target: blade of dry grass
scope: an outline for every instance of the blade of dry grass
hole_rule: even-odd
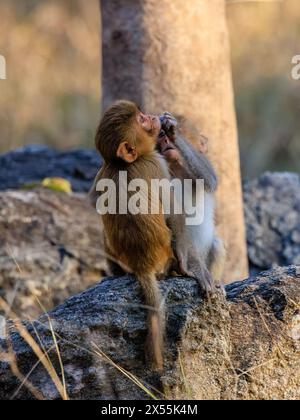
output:
[[[54,384],[62,399],[65,400],[65,390],[63,385],[60,379],[57,374],[55,369],[52,363],[49,363],[49,361],[37,343],[30,334],[27,330],[22,324],[20,320],[17,319],[12,321],[14,326],[20,335],[33,351],[46,370]],[[4,308],[5,311],[9,310],[9,308],[5,301],[0,297],[0,307]]]
[[[263,313],[261,312],[257,299],[254,297],[253,299],[258,313],[262,321],[265,328],[269,335],[272,342],[274,341],[274,336],[271,331],[269,327],[266,319]],[[284,352],[279,344],[276,344],[275,347],[277,349],[278,353],[281,357],[281,359],[286,365],[287,361],[286,363],[287,358]]]
[[[37,296],[35,296],[35,299],[47,317],[49,324],[52,336],[56,350],[60,366],[62,378],[63,394],[63,400],[69,400],[66,387],[65,373],[60,351],[59,346],[56,339],[56,335],[54,333],[52,322],[50,318],[42,304],[39,300]],[[45,362],[49,367],[53,366],[48,354],[45,349],[32,322],[32,325],[37,336],[43,349],[44,353],[43,354],[47,357]],[[7,252],[14,262],[20,274],[22,274],[22,270],[15,258],[13,253],[10,247],[7,247]],[[53,380],[56,385],[59,378],[54,376]],[[53,374],[53,370],[55,371],[54,367],[51,371]],[[57,388],[60,393],[62,392]]]
[[[96,356],[102,360],[104,360],[110,364],[118,370],[123,374],[126,372],[129,376],[125,375],[129,379],[134,382],[137,386],[146,392],[145,387],[151,393],[150,388],[163,398],[165,398],[165,395],[150,384],[143,384],[141,380],[135,375],[127,371],[116,363],[111,360],[105,353],[98,348],[101,353],[97,352],[94,350],[90,350],[73,342],[62,337],[57,333],[55,333],[58,339],[63,342],[88,354],[92,356]],[[49,327],[39,321],[36,321],[45,328]],[[156,399],[160,399],[157,396]],[[93,345],[95,343],[91,342]],[[139,386],[142,385],[142,389],[141,386]]]
[[[74,346],[79,347],[73,343],[61,338],[58,334],[55,333],[51,320],[45,309],[37,297],[35,296],[37,302],[47,317],[49,323],[49,327],[42,324],[44,327],[48,328],[51,332],[54,343],[54,346],[49,350],[47,352],[33,323],[31,323],[33,329],[39,342],[39,345],[23,326],[20,321],[14,323],[14,325],[22,337],[32,349],[39,359],[26,377],[22,377],[21,384],[17,391],[19,392],[22,387],[28,383],[28,378],[32,373],[39,363],[42,363],[55,385],[63,400],[69,400],[66,388],[66,384],[64,368],[58,343],[56,337]],[[90,352],[93,355],[105,360],[113,366],[139,387],[153,399],[157,400],[158,398],[135,376],[114,362],[103,352],[98,347],[97,351]],[[56,349],[61,371],[62,379],[62,383],[60,380],[54,368],[50,358],[49,353],[52,348]],[[22,270],[15,258],[11,249],[10,248],[7,252],[9,256],[14,262],[19,272],[22,274]],[[148,305],[133,304],[130,306],[149,309]],[[0,305],[7,308],[6,301],[0,301]],[[164,396],[161,392],[151,387],[156,392]],[[17,318],[12,312],[10,307],[8,312],[11,313]],[[110,258],[110,256],[106,254],[106,258]],[[83,350],[89,352],[87,349],[81,348]],[[119,261],[113,261],[119,264]]]
[[[36,300],[39,305],[43,311],[48,320],[51,332],[59,362],[61,371],[62,381],[63,386],[64,390],[64,400],[69,400],[69,399],[66,386],[65,372],[60,350],[56,337],[53,326],[52,321],[46,310],[43,306],[42,304],[36,296],[35,298]]]
[[[125,376],[129,379],[141,389],[150,397],[154,400],[158,400],[158,398],[147,388],[145,386],[137,377],[123,368],[117,364],[99,348],[96,343],[92,342],[92,344],[95,348],[95,354],[104,359],[105,360],[119,371]]]
[[[180,350],[178,350],[178,356],[180,367],[180,369],[182,377],[184,384],[185,389],[188,400],[193,400],[191,390],[189,385],[188,384],[187,378],[185,372],[183,364]]]
[[[28,384],[30,384],[29,379],[32,374],[37,367],[38,367],[41,362],[39,359],[33,366],[30,370],[25,377],[22,374],[23,378],[24,379],[20,378],[19,379],[21,383],[14,393],[10,399],[13,400],[15,399],[20,392],[24,386],[27,387],[31,393],[31,389],[29,388],[28,388]],[[48,349],[47,354],[50,352],[54,349],[54,346],[53,346]],[[36,389],[36,390],[38,393],[40,392]],[[46,352],[44,355],[45,355],[46,358]]]
[[[8,330],[7,331],[7,339],[9,355],[9,362],[11,370],[13,374],[28,390],[37,400],[43,400],[45,399],[43,395],[20,371],[18,367],[17,360],[14,352],[10,334]]]

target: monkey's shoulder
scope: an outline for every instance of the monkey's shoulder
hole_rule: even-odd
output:
[[[168,165],[166,161],[163,156],[161,156],[158,152],[154,151],[154,152],[148,155],[140,157],[132,166],[133,173],[140,173],[148,178],[153,179],[159,179],[170,178],[169,172]]]
[[[104,164],[104,165],[99,175],[99,179],[108,179],[113,180],[117,185],[122,178],[122,182],[126,178],[128,183],[136,179],[142,179],[148,181],[155,179],[160,179],[169,178],[169,172],[167,164],[163,157],[158,153],[154,152],[148,155],[139,157],[136,161],[130,164],[126,164],[120,161],[118,165],[114,164]]]

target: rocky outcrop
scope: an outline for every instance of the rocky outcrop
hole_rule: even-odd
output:
[[[275,265],[281,265],[300,264],[300,179],[299,175],[290,173],[266,173],[256,180],[246,183],[244,187],[244,198],[247,227],[248,253],[250,261],[252,264],[260,269],[267,269]]]
[[[247,227],[248,253],[253,272],[258,272],[276,265],[300,264],[300,186],[299,175],[286,173],[266,173],[256,180],[244,183],[244,198]],[[0,190],[11,188],[17,190],[25,185],[41,181],[52,176],[61,177],[70,181],[74,190],[82,192],[88,191],[101,162],[96,152],[87,150],[61,152],[42,146],[31,146],[0,156]],[[0,235],[4,238],[0,245],[0,256],[1,260],[0,271],[0,295],[14,299],[16,312],[21,313],[31,307],[31,299],[25,299],[21,305],[14,297],[16,285],[20,276],[14,263],[7,256],[11,241],[3,237],[4,233],[3,227],[8,223],[5,218],[7,209],[10,209],[10,218],[14,218],[14,223],[9,223],[9,228],[5,231],[9,238],[19,238],[19,227],[26,229],[20,221],[23,217],[17,206],[24,200],[30,202],[31,192],[16,192],[15,196],[22,197],[22,200],[16,200],[11,204],[12,193],[4,193],[5,201],[0,202],[1,208]],[[42,251],[40,233],[32,228],[28,223],[28,237],[30,246],[26,246],[26,237],[22,241],[22,250],[18,251],[18,240],[11,244],[16,255],[21,258],[21,268],[30,278],[31,290],[40,290],[41,283],[46,283],[44,293],[50,285],[56,283],[55,278],[61,259],[56,251],[54,261],[52,253],[50,258]],[[99,225],[99,218],[95,215],[91,216],[90,210],[85,207],[80,209],[81,217],[75,224],[81,228],[74,231],[74,221],[68,234],[74,243],[81,244],[79,271],[82,271],[82,262],[87,260],[91,270],[96,272],[94,281],[98,281],[103,265],[103,257],[96,261],[90,248],[97,249],[98,257],[102,251],[97,243],[101,240],[101,229]],[[72,199],[68,196],[44,192],[43,202],[37,204],[30,203],[29,212],[39,210],[34,217],[34,222],[47,227],[47,231],[57,230],[57,226],[51,226],[63,217],[63,212],[46,206],[47,196],[52,197],[59,201],[60,208],[65,206],[71,209],[70,221],[64,214],[64,226],[60,226],[60,231],[67,229],[76,207],[72,211]],[[90,279],[86,282],[81,275],[72,281],[73,286],[66,286],[71,276],[64,277],[61,290],[68,291],[59,297],[56,292],[53,299],[56,304],[60,303],[73,292],[79,292],[85,288],[78,285],[91,285]],[[28,257],[28,255],[36,255],[32,243],[43,257],[43,262],[37,257]],[[24,259],[35,259],[35,263],[24,268]],[[45,231],[43,238],[49,245],[49,240]],[[56,217],[48,217],[53,210]],[[63,261],[68,262],[69,258],[64,256]],[[29,314],[38,315],[30,309]],[[82,241],[82,232],[84,228],[84,241]],[[62,282],[59,275],[56,282]],[[86,225],[95,227],[85,229]],[[22,295],[22,287],[18,295]],[[23,255],[26,248],[26,258]],[[91,268],[95,263],[95,270]],[[47,304],[48,310],[52,307]]]
[[[300,186],[299,175],[290,173],[266,173],[256,180],[244,183],[244,203],[247,228],[248,252],[251,265],[258,271],[262,269],[268,269],[275,264],[280,265],[300,264]],[[0,192],[9,189],[18,189],[30,183],[40,182],[49,177],[61,177],[70,181],[74,192],[87,192],[90,188],[94,178],[101,165],[101,161],[97,153],[91,150],[80,150],[60,152],[44,146],[29,146],[0,156]]]
[[[149,392],[160,398],[233,399],[300,399],[300,320],[299,316],[300,300],[300,267],[292,266],[287,268],[278,268],[244,282],[236,283],[227,287],[228,298],[218,296],[209,301],[204,301],[194,280],[181,278],[169,279],[161,283],[167,306],[167,357],[165,374],[160,378],[149,371],[145,366],[143,355],[143,345],[146,333],[145,327],[146,313],[141,304],[141,291],[136,281],[129,277],[106,279],[97,286],[69,300],[49,314],[57,339],[64,370],[68,395],[72,399],[150,399]],[[0,399],[15,398],[33,398],[24,385],[18,390],[20,383],[12,373],[8,363],[11,345],[15,352],[18,369],[24,376],[31,373],[27,378],[43,398],[59,399],[60,395],[41,363],[36,365],[36,359],[31,349],[24,341],[14,327],[9,325],[9,339],[0,341],[0,351],[2,358],[0,365]],[[57,372],[61,371],[48,318],[43,316],[32,325],[24,324],[32,336],[43,345],[43,352],[47,353]],[[148,389],[147,394],[136,379]],[[135,377],[128,378],[128,372]]]
[[[53,177],[59,177],[67,179],[71,183],[72,187],[75,192],[87,192],[90,188],[94,178],[101,165],[101,161],[99,156],[95,151],[91,150],[57,151],[45,146],[29,146],[0,156],[0,190],[4,191],[8,189],[18,189],[27,184],[39,182],[46,178]]]
[[[11,191],[0,193],[0,293],[19,315],[35,317],[43,311],[36,300],[37,297],[48,311],[72,295],[84,290],[99,281],[106,269],[103,252],[102,233],[99,217],[96,212],[91,208],[85,195],[57,193],[49,190],[34,190],[30,191]]]

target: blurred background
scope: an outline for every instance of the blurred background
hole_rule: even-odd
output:
[[[0,52],[7,60],[7,81],[0,81],[0,153],[30,144],[45,144],[61,149],[79,147],[94,147],[94,135],[100,112],[100,20],[98,0],[0,0]],[[266,170],[277,170],[300,171],[300,82],[292,79],[292,57],[300,53],[300,0],[264,1],[227,0],[227,14],[231,40],[233,75],[237,109],[243,177],[254,178]]]

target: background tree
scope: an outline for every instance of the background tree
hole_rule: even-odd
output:
[[[244,278],[248,275],[248,266],[242,198],[240,165],[231,73],[229,43],[225,9],[225,0],[125,0],[101,0],[103,27],[103,104],[106,108],[116,99],[125,98],[137,101],[146,111],[157,112],[167,110],[184,115],[199,127],[211,139],[210,154],[220,176],[220,187],[218,197],[218,226],[220,234],[227,244],[229,258],[224,281],[229,282]]]

